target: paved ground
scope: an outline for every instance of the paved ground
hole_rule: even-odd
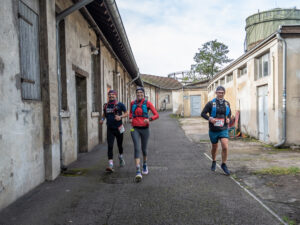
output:
[[[300,190],[299,192],[300,175],[257,175],[255,172],[265,168],[278,167],[291,167],[291,166],[300,168],[300,151],[294,151],[290,149],[276,149],[271,146],[266,145],[254,140],[244,139],[237,140],[231,139],[229,143],[229,152],[228,165],[232,171],[233,177],[261,199],[266,204],[283,218],[284,218],[292,224],[300,224]],[[210,155],[210,146],[208,134],[208,126],[207,121],[201,118],[186,118],[182,119],[178,119],[181,125],[188,138],[199,146],[200,149],[205,149],[206,154]],[[220,153],[217,158],[220,163]]]
[[[279,224],[276,218],[269,213],[243,190],[231,179],[218,171],[214,173],[209,170],[210,162],[204,155],[205,149],[199,149],[198,145],[188,140],[176,120],[170,118],[167,113],[160,113],[160,119],[151,124],[151,138],[149,144],[149,175],[143,177],[143,181],[137,184],[133,182],[135,169],[133,163],[133,149],[131,140],[127,131],[125,141],[125,159],[127,163],[126,168],[118,168],[114,174],[108,175],[103,172],[106,165],[106,146],[101,146],[91,153],[83,155],[71,168],[80,168],[84,173],[80,176],[69,177],[61,176],[53,182],[46,182],[4,210],[0,214],[0,224],[18,225],[53,224],[97,224],[101,225],[112,224],[156,224],[189,224],[226,224],[230,225],[237,224]]]

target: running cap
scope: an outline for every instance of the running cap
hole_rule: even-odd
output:
[[[144,94],[145,92],[143,87],[139,87],[136,89],[136,93],[138,91],[142,91]]]
[[[225,94],[225,88],[223,86],[219,86],[216,88],[216,92],[219,91],[224,91]]]
[[[109,94],[113,94],[117,95],[117,92],[115,90],[111,90],[107,93]]]

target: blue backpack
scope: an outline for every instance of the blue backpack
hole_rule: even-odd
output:
[[[212,101],[213,106],[212,107],[211,117],[215,118],[216,116],[217,110],[216,103],[216,99],[215,97]],[[228,116],[230,112],[230,108],[227,102],[225,100],[226,110],[226,117]]]
[[[147,100],[144,100],[143,104],[142,105],[137,103],[136,99],[134,103],[132,106],[132,114],[133,118],[140,117],[148,118],[149,117],[148,115]],[[141,107],[143,111],[143,115],[139,116],[135,114],[135,112],[137,108],[137,107]]]

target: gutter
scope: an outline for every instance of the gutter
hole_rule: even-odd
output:
[[[282,95],[282,108],[283,112],[282,117],[282,130],[283,128],[282,134],[282,138],[281,142],[273,146],[277,148],[278,148],[284,145],[286,141],[287,137],[286,139],[286,79],[287,75],[286,72],[287,50],[287,45],[285,39],[281,37],[280,32],[281,34],[282,26],[280,26],[278,31],[277,32],[277,37],[283,44],[283,72],[283,78],[282,82],[283,86]]]
[[[60,152],[60,165],[62,170],[66,170],[67,169],[65,165],[63,163],[63,159],[62,155],[63,151],[62,146],[62,127],[61,108],[62,108],[61,103],[62,90],[61,89],[61,77],[60,56],[60,50],[59,27],[59,23],[66,17],[75,11],[76,11],[82,8],[93,1],[94,0],[81,0],[81,1],[73,5],[59,13],[56,17],[56,48],[57,68],[57,72],[58,92],[58,107],[59,127],[59,132]]]

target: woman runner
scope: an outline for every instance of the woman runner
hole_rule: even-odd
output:
[[[144,98],[144,89],[140,86],[136,91],[136,100],[131,102],[130,110],[130,114],[129,116],[132,127],[131,132],[132,139],[134,144],[134,154],[136,169],[136,178],[135,176],[136,182],[140,182],[142,178],[142,174],[148,174],[147,157],[147,146],[150,133],[149,128],[149,122],[159,118],[159,115],[156,110],[152,103]],[[142,173],[141,175],[140,163],[140,159],[139,155],[141,150],[143,155],[143,164]],[[151,110],[153,117],[149,117],[148,111]]]

